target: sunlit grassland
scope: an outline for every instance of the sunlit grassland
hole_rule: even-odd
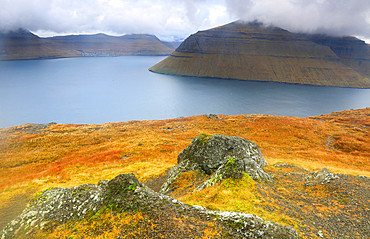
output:
[[[279,212],[280,211],[269,212],[263,209],[263,206],[269,205],[267,206],[275,207],[258,195],[255,189],[255,181],[248,175],[246,173],[242,179],[232,179],[230,178],[225,180],[220,184],[212,187],[208,187],[201,191],[195,190],[190,194],[185,194],[179,197],[179,200],[191,205],[199,205],[213,210],[232,211],[243,212],[257,215],[263,218],[264,220],[278,222],[283,225],[289,225],[295,227],[298,231],[298,221],[287,216]]]
[[[34,125],[24,125],[0,129],[0,208],[4,206],[10,198],[19,194],[23,194],[31,189],[37,191],[52,187],[69,187],[87,183],[96,183],[103,179],[111,179],[120,173],[133,172],[141,182],[159,175],[177,164],[177,156],[192,140],[198,133],[221,134],[242,137],[255,142],[260,146],[262,153],[269,165],[285,162],[292,163],[310,170],[316,170],[325,167],[335,173],[343,173],[370,176],[370,108],[359,110],[339,112],[328,115],[306,118],[260,115],[221,116],[221,120],[208,119],[205,115],[165,120],[135,121],[94,125],[51,124],[44,128],[38,128]],[[248,213],[254,213],[265,219],[292,224],[289,218],[281,217],[258,208],[250,207],[254,204],[264,203],[253,190],[253,182],[246,178],[240,181],[226,181],[220,185],[206,189],[180,198],[187,203],[205,205],[213,209],[242,211]],[[235,192],[243,190],[243,194]]]

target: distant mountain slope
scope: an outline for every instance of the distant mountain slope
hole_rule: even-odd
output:
[[[341,62],[347,66],[352,68],[365,76],[370,77],[370,46],[364,42],[354,37],[332,37],[320,35],[309,35],[306,37],[318,44],[330,47],[331,50],[339,57]]]
[[[258,23],[251,23],[247,24],[236,22],[230,24],[205,31],[201,31],[189,37],[167,58],[149,69],[158,73],[202,77],[211,77],[231,79],[266,81],[328,86],[370,88],[370,81],[366,71],[360,73],[349,67],[353,62],[346,64],[343,55],[337,55],[329,46],[317,44],[312,40],[303,35],[294,34],[277,27],[264,27]]]
[[[72,51],[64,52],[58,49],[50,42],[35,35],[28,31],[20,29],[20,30],[12,32],[6,33],[0,33],[0,60],[19,59],[26,59],[49,58],[56,58],[61,57],[76,56],[77,52]]]
[[[152,35],[140,34],[126,35],[118,37],[109,36],[104,34],[98,34],[94,35],[78,35],[64,36],[49,38],[48,40],[56,44],[58,44],[60,49],[69,50],[76,50],[86,54],[92,54],[98,52],[117,55],[169,55],[174,51],[174,47],[166,43],[162,42],[156,37]]]
[[[12,32],[6,33],[0,33],[0,59],[4,60],[19,59],[55,58],[64,57],[91,56],[110,56],[133,55],[168,55],[172,53],[174,49],[172,45],[162,42],[155,36],[142,34],[128,35],[117,37],[109,36],[104,34],[86,35],[77,35],[63,36],[48,38],[41,38],[24,29]]]

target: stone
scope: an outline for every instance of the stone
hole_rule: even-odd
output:
[[[339,179],[339,177],[332,173],[332,172],[325,168],[324,168],[319,171],[316,171],[309,174],[306,179],[305,186],[314,186],[318,184],[324,185],[323,184],[329,183],[333,180]]]
[[[0,234],[0,239],[17,238],[23,238],[25,234],[27,238],[32,238],[38,230],[51,230],[58,225],[62,225],[71,221],[77,221],[97,217],[93,220],[99,220],[100,213],[107,209],[116,213],[126,212],[131,213],[141,212],[149,218],[148,223],[152,220],[156,220],[156,223],[166,222],[161,224],[163,226],[170,224],[166,229],[173,236],[178,234],[173,230],[176,226],[176,221],[168,218],[179,217],[185,224],[190,218],[191,223],[190,227],[193,228],[196,223],[203,225],[208,222],[215,223],[217,227],[232,238],[299,238],[297,232],[291,227],[282,225],[272,222],[265,221],[257,216],[250,214],[236,212],[218,211],[209,210],[199,206],[193,206],[187,205],[173,198],[155,192],[139,182],[135,175],[131,174],[120,174],[111,180],[101,180],[98,185],[88,184],[70,188],[52,188],[36,195],[27,206],[23,213],[5,227]],[[156,238],[155,231],[154,234],[148,234],[146,238]],[[124,228],[122,232],[125,233]]]
[[[209,135],[203,133],[195,137],[190,145],[181,152],[178,156],[178,165],[174,166],[169,172],[167,180],[162,187],[160,193],[167,193],[171,191],[171,185],[182,173],[197,170],[211,176],[208,180],[198,188],[201,189],[216,184],[227,178],[242,178],[245,172],[255,180],[259,180],[270,181],[270,176],[261,169],[268,164],[263,157],[261,152],[257,144],[251,141],[239,137],[220,135]]]

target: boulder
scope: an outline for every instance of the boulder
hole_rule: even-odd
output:
[[[23,213],[6,226],[0,234],[0,239],[17,238],[33,238],[38,231],[53,231],[55,227],[71,222],[85,220],[89,222],[98,221],[102,211],[107,211],[117,213],[142,213],[147,218],[142,222],[148,225],[139,225],[146,230],[140,231],[142,238],[157,238],[159,231],[166,232],[167,238],[190,238],[195,233],[202,235],[201,230],[207,230],[207,225],[212,224],[222,232],[216,238],[225,238],[223,235],[229,235],[227,238],[299,238],[297,232],[291,227],[265,221],[257,216],[243,213],[222,211],[214,211],[198,206],[187,205],[173,198],[155,192],[145,186],[132,174],[121,174],[110,180],[101,180],[98,185],[88,184],[70,188],[53,188],[37,194],[30,202]],[[181,229],[177,228],[178,221],[182,222]],[[125,234],[125,229],[122,225],[121,234]],[[138,228],[130,228],[130,230],[141,230]],[[107,225],[106,230],[110,230]]]
[[[332,173],[332,172],[325,168],[324,168],[319,171],[316,171],[309,174],[306,179],[305,186],[313,186],[319,184],[324,184],[328,183],[333,180],[338,179],[339,179],[339,177]]]
[[[220,182],[224,179],[229,178],[242,178],[245,172],[255,180],[259,180],[270,181],[270,176],[261,169],[268,164],[263,157],[261,152],[257,144],[251,141],[239,137],[220,135],[210,135],[202,133],[195,137],[190,145],[181,152],[178,157],[178,165],[174,166],[169,172],[167,181],[163,185],[160,192],[163,193],[167,193],[173,190],[171,185],[182,173],[192,171],[200,171],[210,176],[210,178],[197,188],[202,189]]]

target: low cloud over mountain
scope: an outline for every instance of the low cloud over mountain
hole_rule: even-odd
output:
[[[176,1],[160,0],[151,1],[141,0],[137,1],[129,0],[83,0],[79,1],[43,0],[32,1],[24,0],[0,1],[0,30],[14,30],[20,28],[28,29],[40,35],[46,36],[76,33],[95,33],[100,32],[119,35],[131,33],[146,33],[158,35],[167,40],[183,38],[194,32],[225,24],[238,19],[242,19],[247,21],[258,20],[267,24],[272,24],[294,32],[325,33],[337,35],[355,35],[370,39],[370,2],[366,0],[355,0],[351,1],[341,0],[282,0],[278,1],[270,0],[180,0]]]

